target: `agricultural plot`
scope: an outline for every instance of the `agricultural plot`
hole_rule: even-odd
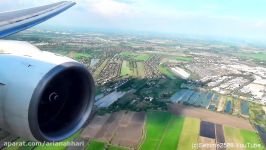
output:
[[[131,112],[119,111],[121,112],[117,112],[103,116],[95,116],[94,118],[89,124],[83,131],[82,133],[82,137],[86,139],[88,138],[90,139],[94,139],[115,145],[119,145],[125,147],[137,148],[140,142],[142,135],[142,131],[144,127],[145,116],[145,112]]]
[[[209,138],[215,139],[215,124],[211,123],[212,122],[201,121],[200,126],[200,136],[206,137]]]
[[[137,61],[147,61],[150,57],[150,55],[146,54],[140,54],[136,56],[135,59]]]
[[[249,105],[248,101],[241,101],[241,114],[245,116],[249,116]]]
[[[190,62],[194,59],[192,57],[188,56],[180,56],[176,57],[177,62],[178,61]]]
[[[221,113],[213,112],[206,109],[199,108],[193,107],[177,104],[170,104],[172,105],[168,105],[168,110],[174,114],[189,117],[198,118],[205,121],[212,122],[216,124],[228,125],[233,127],[254,131],[254,129],[251,125],[249,121],[246,119],[245,119],[231,115],[229,115]]]
[[[241,100],[237,99],[234,99],[232,100],[233,104],[233,115],[239,115],[240,113],[240,109],[241,111],[240,106]]]
[[[188,100],[189,101],[184,102],[184,104],[188,104],[191,105],[195,103],[200,96],[200,93],[196,92],[194,93],[193,94]]]
[[[137,65],[135,61],[128,61],[129,69],[130,69],[132,73],[131,76],[136,77],[138,77],[138,74]]]
[[[207,98],[210,99],[211,99],[208,109],[212,111],[216,111],[219,103],[219,98],[220,100],[219,95],[211,93],[210,91]]]
[[[208,108],[210,110],[214,112],[216,109],[216,105],[212,104],[210,104]]]
[[[213,97],[213,103],[214,101],[217,105],[219,102],[220,96],[218,94],[214,94]]]
[[[187,150],[191,149],[193,144],[197,143],[198,141],[200,126],[200,120],[198,119],[186,117],[184,121],[183,129],[181,133],[179,142],[178,146],[178,150]]]
[[[162,138],[160,142],[160,144],[158,149],[164,149],[173,150],[177,149],[178,144],[180,139],[180,135],[183,127],[184,119],[185,118],[181,117],[172,116],[170,121],[169,122]]]
[[[143,78],[145,77],[145,71],[144,64],[142,62],[138,62],[136,63],[137,65],[137,71],[138,77]]]
[[[184,118],[182,117],[177,117],[167,112],[149,112],[148,115],[146,126],[146,130],[145,139],[140,148],[142,150],[146,150],[163,149],[167,148],[171,150],[172,149],[176,149],[178,144],[179,138],[181,133],[184,120]]]
[[[95,101],[95,105],[99,108],[106,108],[108,107],[120,98],[127,94],[129,92],[121,91],[115,91],[101,98],[96,102]]]
[[[123,51],[125,52],[121,52],[120,55],[131,60],[142,61],[147,61],[150,57],[150,55],[146,54],[140,54],[129,51]]]
[[[177,103],[182,102],[186,102],[193,93],[193,91],[189,90],[181,89],[183,90],[181,90],[177,92],[172,96],[171,96],[170,100],[173,102]]]
[[[252,131],[245,130],[243,129],[235,128],[227,126],[224,126],[224,130],[225,138],[226,143],[237,143],[226,149],[231,150],[240,149],[236,144],[240,145],[243,147],[242,149],[251,150],[255,150],[253,149],[259,150],[263,150],[264,148],[256,132]],[[258,147],[255,148],[250,145],[248,147],[248,143],[252,144],[256,144]]]
[[[145,73],[144,64],[142,62],[128,61],[123,61],[121,71],[120,76],[130,76],[143,78],[145,77]]]
[[[87,146],[86,150],[128,150],[127,148],[121,147],[110,145],[100,141],[93,140],[89,142]]]
[[[200,93],[200,96],[194,104],[196,106],[200,107],[207,108],[211,100],[212,94],[213,93]]]
[[[256,132],[245,130],[240,129],[241,135],[242,136],[244,140],[244,144],[246,145],[246,150],[252,150],[256,149],[257,150],[265,150],[263,144],[262,144],[258,135]],[[254,144],[254,146],[248,146],[249,142],[250,144]],[[258,146],[255,146],[256,145]]]
[[[213,93],[196,92],[195,92],[191,90],[185,90],[183,89],[173,95],[170,99],[173,102],[177,103],[181,103],[189,105],[193,105],[194,106],[207,108],[209,105],[211,100],[212,94]]]
[[[105,143],[98,141],[93,140],[91,141],[90,141],[87,147],[87,150],[104,150],[105,148]]]
[[[226,104],[226,99],[223,95],[222,97],[220,97],[219,103],[217,109],[218,112],[222,112],[224,110],[225,102]]]
[[[216,124],[215,127],[216,141],[217,144],[221,144],[225,143],[225,139],[224,135],[223,126],[219,124]],[[225,150],[225,148],[223,147],[217,147],[217,150]]]
[[[228,97],[226,103],[226,104],[224,112],[227,113],[232,113],[232,102]]]
[[[162,65],[160,65],[159,70],[162,74],[171,79],[176,79],[177,78],[175,74],[167,67]]]
[[[251,59],[255,61],[261,61],[259,62],[264,61],[265,61],[266,55],[266,53],[262,52],[256,53],[240,52],[242,53],[233,53],[233,55],[238,56],[236,57],[247,59]]]
[[[199,136],[198,141],[198,143],[211,145],[215,145],[216,143],[215,144],[215,139],[205,137]],[[216,150],[216,147],[214,146],[210,147],[207,147],[209,148],[203,147],[199,147],[198,150],[207,150],[205,149],[212,150]]]
[[[74,51],[72,51],[67,55],[70,57],[76,60],[80,60],[79,61],[83,59],[91,58],[93,56],[91,54],[87,53],[82,53]]]
[[[123,61],[120,75],[123,76],[127,76],[128,74],[128,76],[132,75],[132,71],[129,66],[129,62],[127,61]]]
[[[146,132],[145,139],[140,149],[143,150],[152,150],[157,148],[161,138],[163,135],[164,131],[167,126],[167,125],[171,118],[171,116],[169,113],[159,112],[149,112],[147,116],[146,128]]]

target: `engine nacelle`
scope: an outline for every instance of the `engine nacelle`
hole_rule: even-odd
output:
[[[86,122],[91,112],[94,101],[95,86],[91,73],[87,70],[85,66],[69,58],[48,52],[42,51],[28,43],[15,41],[0,41],[0,128],[9,132],[12,134],[32,140],[43,141],[60,141],[70,136],[79,130]]]

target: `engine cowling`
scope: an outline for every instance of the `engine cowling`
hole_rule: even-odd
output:
[[[79,130],[86,122],[91,112],[94,101],[95,86],[91,73],[87,70],[85,66],[69,58],[48,52],[42,51],[28,43],[15,41],[0,41],[0,128],[9,132],[12,134],[32,140],[43,141],[60,141],[70,136]]]

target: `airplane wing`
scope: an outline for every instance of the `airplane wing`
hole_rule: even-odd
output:
[[[76,4],[74,2],[64,1],[48,5],[32,8],[21,10],[9,12],[0,13],[0,38],[10,35],[29,28],[47,20],[55,16]]]

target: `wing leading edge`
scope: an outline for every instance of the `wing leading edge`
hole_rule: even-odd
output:
[[[10,35],[29,28],[34,26],[51,18],[71,7],[76,4],[74,2],[62,1],[64,2],[60,2],[48,5],[32,8],[21,10],[9,12],[0,13],[0,38]]]

